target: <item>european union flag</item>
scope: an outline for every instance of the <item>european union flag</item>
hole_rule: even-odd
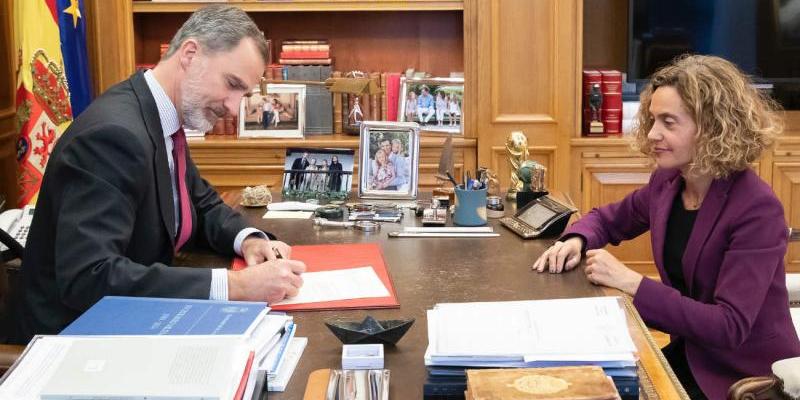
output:
[[[57,0],[58,19],[62,54],[65,66],[65,71],[69,87],[73,118],[77,117],[89,104],[92,99],[92,89],[89,71],[89,62],[86,47],[86,21],[83,0]]]

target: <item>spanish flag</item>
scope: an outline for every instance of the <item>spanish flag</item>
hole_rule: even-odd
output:
[[[86,48],[86,29],[85,14],[82,0],[23,0],[13,2],[14,34],[18,66],[16,100],[19,134],[17,145],[17,158],[19,163],[20,207],[35,201],[49,156],[56,140],[72,121],[91,102],[91,89]]]

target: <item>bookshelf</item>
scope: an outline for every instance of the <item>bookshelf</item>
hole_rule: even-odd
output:
[[[510,170],[506,157],[505,140],[512,131],[522,130],[528,138],[531,157],[549,168],[548,185],[555,190],[567,191],[570,181],[569,148],[577,127],[581,40],[580,29],[582,0],[282,0],[278,1],[227,1],[246,10],[275,43],[289,38],[329,39],[336,71],[356,70],[399,72],[411,67],[440,76],[456,70],[464,73],[463,135],[454,140],[457,168],[473,169],[480,165],[495,169],[504,191],[510,179]],[[90,47],[95,83],[98,92],[129,76],[137,63],[151,63],[157,61],[159,44],[167,41],[192,11],[208,2],[164,2],[117,0],[86,0],[90,26]],[[210,138],[189,145],[202,173],[220,188],[270,182],[272,175],[264,171],[276,171],[283,162],[282,149],[294,145],[313,146],[357,147],[357,137],[325,135],[300,141],[263,139],[242,141],[233,137]],[[429,190],[434,183],[431,173],[438,160],[444,138],[441,134],[423,133],[420,172],[421,191]]]

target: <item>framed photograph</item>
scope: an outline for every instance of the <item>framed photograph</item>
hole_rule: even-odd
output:
[[[339,199],[343,200],[347,198],[352,186],[355,149],[320,148],[286,148],[282,192],[285,198],[298,198]]]
[[[287,84],[266,84],[267,92],[262,94],[259,87],[254,88],[251,96],[243,98],[240,106],[239,119],[239,137],[265,138],[303,138],[305,118],[305,95],[306,89],[305,85]]]
[[[457,133],[462,133],[464,80],[460,78],[410,78],[401,77],[400,97],[398,115],[398,121],[414,122],[418,123],[421,131]]]
[[[359,177],[359,197],[377,199],[416,199],[418,187],[419,145],[419,124],[412,122],[394,122],[366,121],[361,124],[360,140]]]

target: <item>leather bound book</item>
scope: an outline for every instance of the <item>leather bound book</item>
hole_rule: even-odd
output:
[[[387,105],[387,73],[380,73],[380,86],[382,89],[382,93],[378,96],[380,96],[380,100],[381,116],[380,120],[387,121],[387,112],[388,114]]]
[[[590,126],[592,115],[592,111],[589,102],[589,96],[591,92],[591,89],[594,84],[602,85],[602,77],[599,71],[595,70],[584,70],[583,73],[582,108],[583,112],[582,123],[582,132],[583,136],[604,136],[604,134],[590,133]],[[598,116],[600,121],[602,121],[602,111],[598,111],[601,115]]]
[[[473,400],[518,400],[535,398],[541,400],[610,400],[618,398],[618,393],[611,379],[603,372],[602,368],[595,366],[578,366],[574,367],[495,369],[467,370],[467,390]]]
[[[340,134],[343,132],[343,128],[342,124],[343,118],[342,112],[343,105],[342,100],[344,97],[346,101],[346,95],[341,93],[333,93],[333,125],[334,133]],[[331,73],[331,77],[336,78],[341,77],[342,73],[339,71],[335,71]]]
[[[381,94],[379,93],[377,94],[369,95],[370,100],[371,118],[377,121],[382,120],[381,99]],[[373,72],[369,74],[372,81],[375,82],[376,86],[380,87],[380,73],[376,72]]]
[[[602,121],[604,126],[604,130],[607,135],[622,135],[622,75],[620,71],[612,70],[600,70],[601,78],[601,87],[603,96],[602,113]]]

